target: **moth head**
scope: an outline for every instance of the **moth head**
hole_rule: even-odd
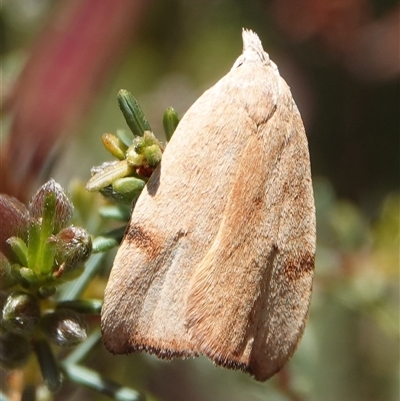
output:
[[[271,63],[269,56],[264,50],[261,42],[257,34],[250,30],[243,29],[242,33],[243,43],[243,51],[241,56],[237,59],[232,68],[233,70],[239,67],[244,63],[251,62],[260,63],[264,65],[270,65]]]

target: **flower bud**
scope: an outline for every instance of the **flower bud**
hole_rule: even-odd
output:
[[[38,190],[34,196],[33,196],[29,205],[29,209],[31,216],[39,220],[42,218],[45,206],[45,200],[48,194],[55,194],[54,228],[54,232],[57,232],[66,226],[72,217],[73,210],[73,206],[62,187],[52,179],[51,179]]]
[[[163,125],[167,141],[171,141],[170,140],[179,123],[179,119],[178,115],[175,110],[171,107],[165,110],[163,117]]]
[[[25,334],[31,332],[39,322],[40,316],[40,307],[37,298],[32,295],[31,294],[19,291],[15,291],[8,296],[2,310],[2,325],[11,332],[19,334]]]
[[[144,143],[144,147],[147,147],[153,145],[158,145],[163,151],[163,147],[160,142],[156,137],[151,131],[145,131],[143,137]]]
[[[26,267],[23,267],[19,269],[20,280],[20,284],[25,288],[29,288],[34,285],[38,283],[39,279],[36,273],[31,269]]]
[[[140,167],[144,166],[153,168],[158,165],[161,160],[163,148],[161,144],[157,139],[152,132],[148,131],[144,131],[143,137],[136,137],[131,145],[128,149],[126,153],[126,157],[127,161],[131,166]]]
[[[137,167],[142,165],[144,161],[144,157],[143,154],[138,153],[137,150],[138,148],[136,144],[130,146],[127,151],[126,154],[126,159],[129,165],[132,166]]]
[[[29,214],[27,209],[24,204],[23,204],[15,198],[4,194],[0,194],[0,250],[5,256],[11,260],[14,255],[9,245],[5,241],[12,236],[16,236],[25,239],[27,238],[27,230]]]
[[[26,363],[29,356],[31,352],[31,348],[29,342],[24,337],[14,333],[6,332],[0,336],[0,365],[1,365],[8,369],[14,369],[22,366]]]
[[[147,147],[146,148],[144,152],[144,156],[147,161],[148,165],[151,167],[155,167],[160,163],[162,156],[162,152],[159,146],[155,144]]]
[[[115,135],[110,133],[106,133],[102,135],[102,142],[104,146],[112,155],[122,161],[125,157],[125,151],[126,151],[128,147]]]
[[[145,181],[138,178],[132,177],[124,177],[126,178],[121,178],[114,181],[112,185],[113,190],[119,195],[119,199],[125,203],[129,203],[133,200],[139,196],[145,185]]]
[[[69,309],[60,309],[43,316],[41,324],[42,329],[48,336],[51,341],[60,346],[71,346],[79,344],[87,338],[87,323],[82,315]]]
[[[55,260],[57,265],[60,266],[64,263],[64,270],[77,267],[83,265],[90,256],[92,249],[92,241],[90,236],[84,228],[71,226],[60,231],[53,239],[55,243]]]

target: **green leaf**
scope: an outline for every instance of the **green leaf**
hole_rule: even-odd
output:
[[[48,343],[45,339],[39,339],[34,342],[34,349],[39,363],[43,378],[46,384],[50,391],[55,392],[60,388],[62,381],[62,376],[61,371],[56,360],[52,351]]]
[[[109,165],[92,176],[86,185],[86,189],[91,192],[100,190],[106,187],[111,184],[115,180],[126,176],[133,173],[134,169],[128,164],[126,160],[123,160],[117,163]]]
[[[23,266],[27,267],[28,265],[28,248],[24,241],[21,238],[17,237],[10,237],[7,241],[7,242],[11,247],[13,251],[18,258],[19,263]]]
[[[150,126],[146,118],[137,101],[134,97],[129,91],[125,90],[119,90],[117,97],[118,103],[128,125],[132,132],[136,136],[142,136],[145,131],[152,131]]]

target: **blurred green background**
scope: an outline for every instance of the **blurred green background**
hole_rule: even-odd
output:
[[[234,401],[239,400],[390,401],[399,399],[399,173],[399,95],[399,2],[395,0],[169,0],[114,0],[3,0],[0,18],[1,40],[1,191],[25,199],[50,175],[67,188],[72,179],[88,180],[92,166],[110,159],[100,143],[101,134],[126,127],[116,101],[116,92],[122,88],[130,90],[138,100],[157,136],[163,138],[162,115],[165,108],[173,106],[181,116],[202,92],[227,73],[241,52],[241,30],[243,26],[257,32],[265,48],[290,86],[303,118],[309,141],[316,201],[318,242],[315,284],[309,321],[301,345],[283,372],[265,383],[258,383],[243,373],[216,368],[206,359],[166,362],[147,355],[111,356],[100,346],[86,363],[108,377],[144,392],[150,400]],[[54,400],[107,399],[67,383]],[[26,373],[26,380],[37,380]]]

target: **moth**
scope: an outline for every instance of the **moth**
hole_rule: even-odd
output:
[[[161,162],[152,175],[137,202],[123,240],[115,259],[106,289],[101,317],[102,337],[106,348],[116,355],[144,350],[165,359],[205,355],[218,365],[248,372],[260,381],[264,381],[280,370],[292,355],[300,341],[308,315],[313,279],[316,240],[315,213],[308,146],[303,123],[288,86],[263,48],[257,33],[243,29],[243,53],[236,61],[229,73],[203,94],[184,115],[166,149]]]

